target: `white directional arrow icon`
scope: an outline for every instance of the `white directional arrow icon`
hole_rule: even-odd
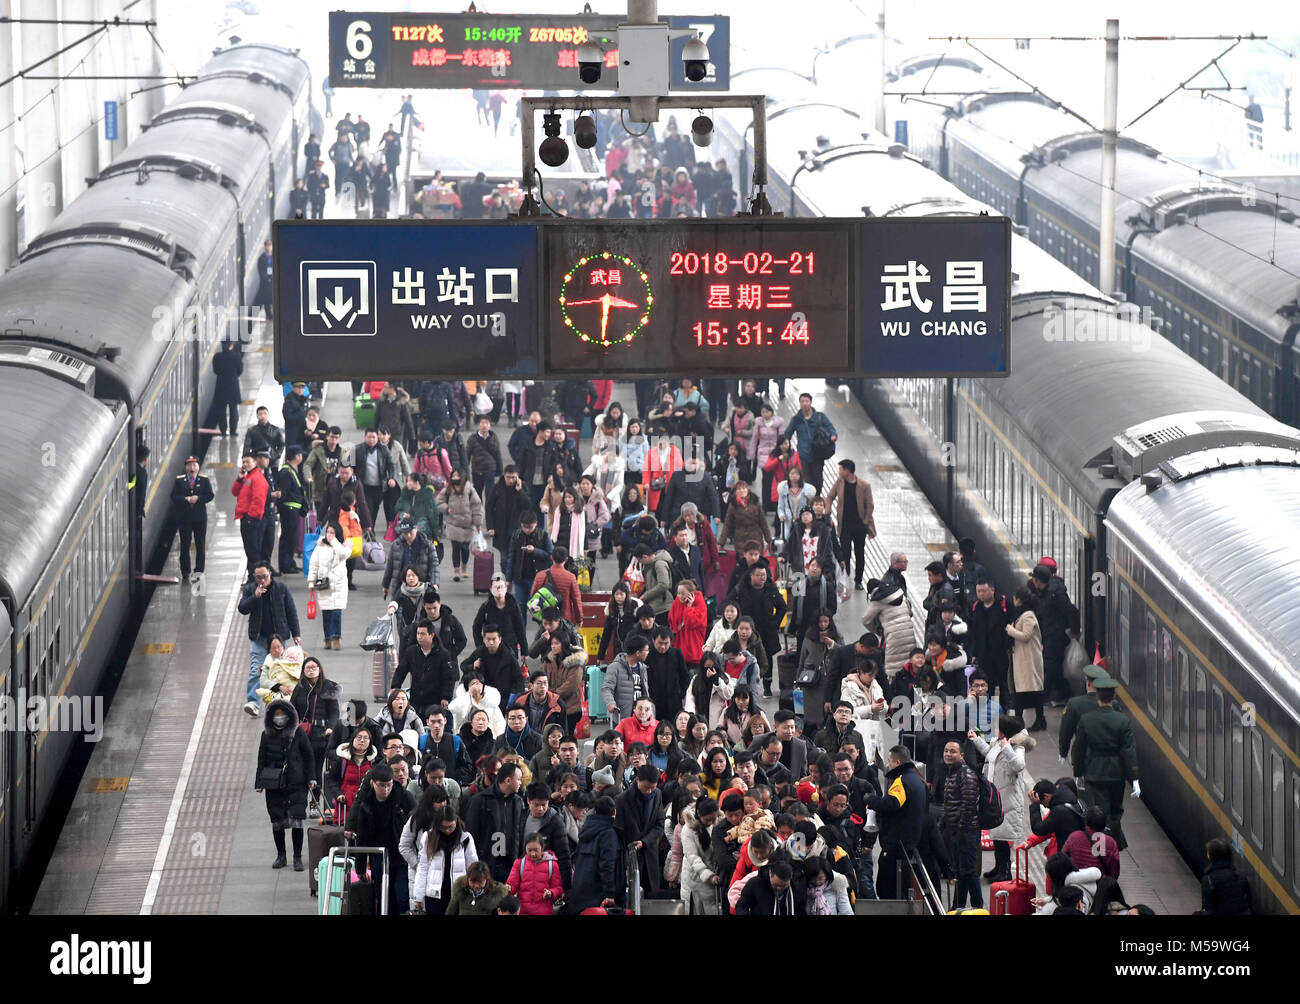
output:
[[[376,264],[372,261],[304,261],[300,263],[301,329],[304,335],[373,335],[377,334],[376,287]]]
[[[341,321],[348,316],[346,327],[350,327],[355,317],[351,315],[352,298],[344,298],[342,287],[335,287],[332,299],[327,297],[324,301],[324,306],[327,312],[337,321]]]

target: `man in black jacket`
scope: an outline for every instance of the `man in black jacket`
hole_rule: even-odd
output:
[[[696,544],[690,543],[690,529],[684,525],[679,527],[673,535],[672,545],[667,549],[674,568],[673,577],[675,583],[687,578],[695,583],[702,588],[704,580],[701,548]]]
[[[741,849],[740,844],[727,839],[727,834],[739,825],[744,816],[744,806],[742,794],[732,792],[723,798],[719,808],[723,818],[716,823],[711,834],[711,849],[716,873],[720,878],[724,888],[729,887]]]
[[[280,523],[280,536],[278,556],[280,574],[289,574],[302,571],[294,562],[294,554],[298,553],[300,522],[306,510],[307,502],[306,490],[301,471],[303,452],[300,446],[292,445],[287,448],[285,457],[286,463],[277,474],[277,482],[280,493],[278,504]]]
[[[195,543],[196,559],[196,576],[203,576],[205,568],[205,541],[207,521],[207,504],[213,500],[214,494],[210,480],[199,474],[199,460],[191,455],[185,461],[185,474],[176,476],[171,492],[172,514],[178,527],[180,543],[179,557],[182,580],[196,581],[190,577],[190,541],[192,536]]]
[[[259,406],[256,410],[256,423],[247,430],[244,442],[244,452],[256,455],[261,451],[268,451],[270,459],[270,468],[273,472],[278,469],[279,461],[284,449],[285,443],[282,430],[269,422],[269,409],[265,406]]]
[[[271,565],[265,561],[255,561],[252,570],[252,579],[244,585],[238,604],[238,613],[248,616],[249,658],[249,672],[247,682],[245,712],[255,718],[260,712],[260,706],[256,693],[260,680],[261,667],[268,654],[268,647],[272,636],[279,636],[288,644],[290,637],[295,644],[301,644],[299,621],[292,595],[282,581],[273,581]]]
[[[502,459],[499,442],[491,427],[493,422],[488,414],[477,416],[476,431],[468,437],[466,448],[467,458],[470,466],[472,483],[481,498],[485,498],[491,490],[502,467]]]
[[[223,437],[228,430],[232,437],[237,436],[238,411],[242,397],[239,380],[243,370],[242,350],[238,341],[228,340],[223,342],[222,351],[213,356],[212,368],[216,378],[212,407],[216,418],[216,426]],[[230,419],[227,424],[227,411]]]
[[[774,665],[778,653],[782,651],[779,635],[779,627],[787,612],[787,603],[777,588],[768,581],[768,564],[761,559],[750,571],[747,581],[741,583],[729,598],[735,601],[741,613],[754,619],[755,629]],[[764,682],[765,696],[770,696],[770,675]]]
[[[407,648],[401,657],[390,684],[390,689],[398,689],[409,674],[411,678],[410,700],[412,705],[422,717],[431,706],[438,704],[445,709],[452,698],[457,675],[454,665],[441,645],[431,623],[423,618],[416,624],[416,644]]]
[[[879,899],[898,899],[898,889],[895,872],[899,861],[903,862],[903,878],[905,883],[910,882],[911,869],[906,856],[917,846],[928,809],[925,785],[915,768],[909,751],[901,745],[890,748],[885,794],[867,798],[867,807],[877,814],[879,822],[879,842],[881,850],[876,878],[876,892]]]
[[[979,802],[980,780],[964,759],[961,743],[954,740],[944,744],[943,760],[948,769],[943,790],[942,829],[949,848],[949,856],[957,876],[957,882],[953,906],[957,909],[965,908],[968,892],[971,907],[977,909],[983,908],[982,890],[979,879],[980,843]]]
[[[353,461],[355,474],[362,484],[367,507],[373,517],[378,515],[385,492],[397,487],[396,473],[390,452],[387,447],[379,443],[378,432],[374,428],[365,430],[363,442],[355,448]]]
[[[801,896],[794,888],[794,871],[789,859],[782,856],[759,868],[757,874],[747,882],[737,902],[735,909],[735,915],[771,916],[776,915],[806,915],[806,888]]]
[[[534,510],[531,500],[524,490],[516,465],[510,464],[505,467],[503,476],[492,484],[485,499],[485,522],[489,539],[501,554],[504,568],[514,533],[520,528],[521,519],[525,513]]]
[[[565,824],[559,813],[551,804],[551,789],[544,781],[534,781],[526,790],[528,813],[524,828],[525,841],[535,832],[545,838],[547,848],[555,853],[557,866],[564,891],[568,892],[571,882],[571,858]]]
[[[469,466],[468,459],[464,445],[457,432],[456,422],[449,418],[442,422],[442,437],[435,442],[437,447],[445,449],[455,469],[468,476]]]
[[[649,633],[651,646],[644,662],[648,670],[650,695],[657,718],[661,721],[673,721],[682,709],[685,696],[691,677],[681,650],[672,644],[672,630],[662,625],[654,625]]]
[[[843,681],[848,675],[856,675],[859,671],[857,667],[860,660],[869,658],[881,662],[879,651],[879,639],[873,632],[865,632],[851,645],[841,645],[832,650],[827,666],[826,677],[824,684],[824,712],[829,716],[840,695]]]
[[[409,910],[407,865],[399,850],[400,836],[410,815],[416,808],[415,800],[409,791],[396,786],[392,769],[387,763],[378,763],[368,773],[348,819],[346,836],[355,840],[358,846],[387,847],[388,873],[385,877],[382,857],[375,855],[359,855],[356,870],[363,879],[369,865],[374,874],[374,914],[380,914],[382,882],[387,880],[389,888],[388,915],[402,915]]]
[[[647,894],[653,895],[658,891],[660,883],[660,866],[659,843],[664,834],[664,807],[661,793],[658,789],[659,770],[647,763],[636,770],[635,783],[626,788],[617,799],[616,826],[621,829],[624,844],[629,848],[637,851],[642,887]]]
[[[683,469],[674,472],[669,479],[661,511],[669,523],[676,519],[685,503],[693,501],[700,513],[707,517],[721,518],[721,508],[717,491],[712,478],[704,468],[703,459],[696,457],[687,457]]]
[[[548,569],[551,564],[552,542],[549,535],[539,526],[537,513],[530,508],[521,515],[519,528],[510,538],[503,560],[503,573],[512,586],[516,601],[522,611],[526,611],[532,584],[537,574]]]
[[[1005,629],[1010,620],[1006,606],[1006,596],[999,595],[993,585],[984,577],[975,584],[975,599],[965,616],[969,628],[964,643],[969,657],[988,677],[990,696],[996,688],[1003,702],[1006,703],[1006,683],[1009,660],[1009,640]]]
[[[509,694],[521,692],[523,681],[519,662],[514,650],[503,645],[500,630],[493,625],[486,625],[483,634],[483,645],[475,649],[461,664],[462,672],[467,675],[473,673],[480,675],[487,686],[495,687],[500,695],[500,707],[503,717],[507,709]]]
[[[1078,609],[1070,599],[1063,579],[1055,573],[1054,567],[1041,562],[1033,570],[1028,584],[1037,596],[1039,605],[1035,612],[1041,628],[1045,691],[1054,706],[1062,706],[1069,695],[1069,688],[1063,676],[1063,659],[1070,637],[1078,637],[1080,626],[1080,615]]]
[[[488,863],[495,881],[505,882],[509,877],[514,861],[523,855],[527,811],[524,801],[518,795],[522,771],[517,763],[509,762],[502,764],[493,785],[469,798],[464,817],[466,830],[473,836],[479,859]]]

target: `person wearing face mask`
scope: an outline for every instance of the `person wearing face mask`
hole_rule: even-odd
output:
[[[288,700],[276,699],[268,707],[258,751],[255,791],[265,794],[277,855],[271,867],[278,869],[286,866],[285,828],[291,828],[293,835],[294,871],[304,871],[302,858],[303,832],[309,786],[315,777],[315,764],[310,739],[300,728],[298,714]]]

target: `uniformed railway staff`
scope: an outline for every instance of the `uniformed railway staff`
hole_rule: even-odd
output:
[[[280,538],[278,556],[279,571],[284,575],[302,570],[294,562],[294,556],[299,548],[299,534],[300,522],[306,512],[307,500],[306,490],[301,471],[303,452],[300,446],[292,445],[286,449],[286,463],[278,473],[277,480],[279,492],[278,507],[280,522]]]
[[[1097,710],[1081,717],[1075,737],[1073,753],[1073,771],[1077,782],[1081,777],[1085,783],[1079,787],[1091,790],[1093,803],[1106,812],[1108,830],[1121,851],[1128,845],[1121,828],[1125,780],[1132,781],[1133,797],[1140,797],[1135,739],[1131,720],[1114,707],[1115,691],[1119,684],[1113,678],[1105,677],[1094,681],[1098,703]]]
[[[1110,676],[1104,666],[1090,665],[1084,668],[1085,684],[1086,693],[1071,698],[1067,703],[1061,722],[1058,745],[1060,762],[1065,763],[1068,757],[1071,744],[1082,717],[1098,709],[1095,681]],[[1115,704],[1116,710],[1123,710],[1117,699]]]
[[[214,499],[214,493],[210,480],[199,474],[199,461],[195,456],[188,456],[185,462],[185,474],[178,475],[171,488],[172,514],[179,530],[180,542],[179,562],[182,578],[194,583],[200,580],[205,570],[205,546],[207,515],[206,505]],[[192,539],[196,550],[195,571],[191,574],[190,548]]]

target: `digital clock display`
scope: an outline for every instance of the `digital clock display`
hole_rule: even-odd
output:
[[[634,227],[585,221],[580,225],[555,225],[545,228],[547,315],[546,369],[557,374],[599,373],[637,375],[701,374],[773,376],[820,375],[851,368],[851,224],[845,221],[736,220],[651,222]]]

